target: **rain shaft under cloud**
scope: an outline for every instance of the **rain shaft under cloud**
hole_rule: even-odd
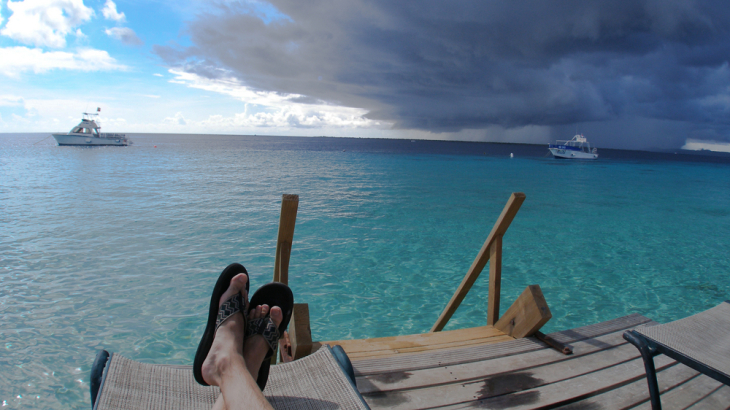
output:
[[[220,3],[188,24],[191,47],[157,46],[154,51],[169,64],[210,79],[225,72],[254,89],[305,96],[313,101],[367,109],[369,118],[392,123],[395,128],[424,130],[445,135],[463,130],[486,130],[531,127],[542,130],[534,142],[542,142],[546,135],[568,139],[579,125],[599,146],[644,149],[679,148],[687,138],[730,141],[730,74],[728,70],[730,9],[723,1],[524,1],[501,2],[385,1],[344,0],[340,2],[271,0],[278,13],[263,14],[248,4]]]

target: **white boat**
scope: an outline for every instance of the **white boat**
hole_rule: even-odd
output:
[[[598,155],[597,148],[591,146],[590,144],[583,135],[576,135],[570,140],[560,140],[556,141],[556,144],[549,144],[549,149],[555,158],[580,159],[597,159]]]
[[[107,133],[100,133],[101,128],[93,117],[98,115],[98,113],[83,113],[83,120],[67,134],[51,134],[60,146],[68,145],[85,146],[126,146],[131,143],[125,134]]]

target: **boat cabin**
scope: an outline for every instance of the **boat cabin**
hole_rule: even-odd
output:
[[[550,144],[548,147],[553,148],[565,149],[575,151],[581,151],[585,153],[596,153],[597,149],[592,147],[585,137],[579,134],[574,136],[571,140],[558,140],[556,144]]]
[[[99,131],[100,127],[92,120],[83,119],[82,122],[72,129],[70,133],[73,134],[89,134],[95,137],[100,137]]]

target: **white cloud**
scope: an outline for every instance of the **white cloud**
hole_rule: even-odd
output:
[[[12,13],[5,27],[0,32],[1,34],[24,44],[46,47],[61,48],[66,46],[66,36],[74,31],[77,26],[91,19],[94,13],[92,9],[85,6],[82,0],[26,0],[24,1],[8,1],[7,6]]]
[[[0,106],[22,106],[24,102],[22,97],[13,95],[0,95]]]
[[[213,126],[217,128],[262,127],[271,127],[288,129],[303,128],[389,128],[391,124],[365,118],[366,109],[330,105],[325,103],[309,104],[297,102],[305,96],[294,94],[286,94],[252,90],[233,78],[208,79],[197,75],[179,70],[171,69],[170,71],[175,77],[171,82],[230,96],[246,103],[247,107],[256,106],[257,112],[251,114],[247,111],[225,119],[218,116],[213,116],[208,120],[201,122],[202,126]]]
[[[187,125],[188,122],[184,117],[181,112],[177,112],[174,117],[166,117],[163,121],[163,123],[173,125],[183,125],[181,126]]]
[[[118,40],[127,45],[133,45],[135,46],[143,44],[142,40],[137,37],[136,33],[132,29],[125,27],[115,27],[110,29],[106,29],[105,32],[107,35]]]
[[[102,11],[103,16],[107,19],[112,20],[119,22],[125,22],[125,13],[118,13],[116,8],[116,4],[111,0],[107,0]]]
[[[163,75],[158,73],[153,73],[153,76],[159,77],[163,77]]]
[[[120,64],[105,51],[96,49],[79,49],[74,52],[64,52],[60,51],[48,52],[35,48],[19,47],[0,48],[0,73],[10,77],[18,77],[21,73],[29,71],[36,73],[42,73],[56,69],[62,69],[84,71],[97,71],[126,70],[125,66]]]
[[[704,150],[718,152],[726,152],[730,153],[730,143],[726,142],[722,142],[705,140],[701,140],[687,139],[685,144],[681,149],[688,150],[699,151]]]
[[[67,98],[38,99],[24,98],[22,105],[26,112],[22,115],[12,114],[13,122],[7,127],[9,132],[43,132],[47,131],[60,132],[67,132],[81,120],[83,110],[94,110],[99,105],[102,109],[102,114],[105,112],[109,114],[119,112],[119,105],[109,106],[103,101],[91,101],[82,97],[71,96]],[[112,132],[123,130],[126,125],[126,120],[122,118],[102,116],[100,122],[104,130]]]

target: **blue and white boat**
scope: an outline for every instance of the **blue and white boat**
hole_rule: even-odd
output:
[[[125,134],[107,133],[100,133],[101,127],[97,123],[93,117],[98,115],[98,113],[83,113],[83,118],[81,122],[68,133],[64,134],[59,133],[52,135],[60,146],[66,145],[87,146],[126,146],[131,143]]]
[[[587,139],[582,135],[576,135],[570,140],[560,140],[556,141],[556,144],[549,144],[549,149],[555,158],[578,159],[597,159],[598,157],[597,148],[591,146]]]

